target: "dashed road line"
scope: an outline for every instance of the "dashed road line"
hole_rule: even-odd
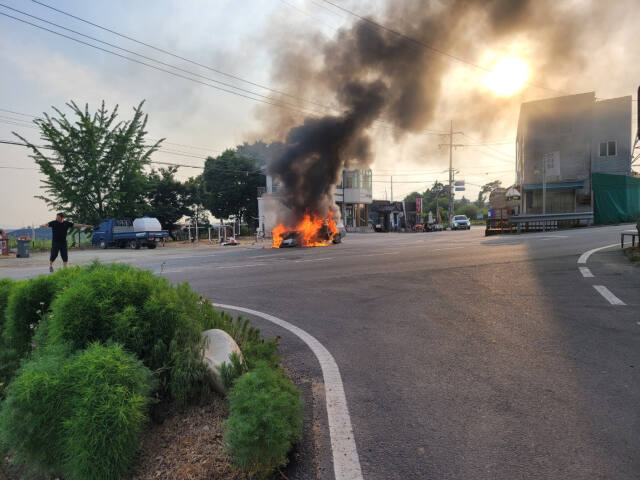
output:
[[[362,480],[361,468],[354,438],[343,385],[338,367],[330,352],[314,337],[298,327],[277,317],[258,311],[242,307],[223,304],[213,303],[215,307],[243,312],[252,315],[258,316],[292,332],[308,345],[315,355],[321,366],[324,381],[326,404],[333,459],[334,472],[336,480]]]
[[[594,289],[600,293],[611,305],[627,305],[617,297],[606,287],[602,285],[593,285]]]
[[[323,257],[319,258],[297,260],[294,260],[294,263],[310,262],[314,262],[328,260],[335,258],[333,257]]]
[[[593,278],[594,276],[588,267],[579,267],[579,269],[583,277],[588,278]]]
[[[269,265],[265,263],[254,263],[252,264],[240,264],[224,266],[213,266],[209,268],[214,269],[220,269],[239,268],[244,268],[249,267],[260,266]]]

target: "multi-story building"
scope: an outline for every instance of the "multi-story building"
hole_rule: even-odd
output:
[[[334,191],[334,200],[340,210],[345,228],[349,231],[363,231],[368,230],[369,206],[372,202],[372,175],[371,170],[345,170],[341,177],[342,181],[336,187]],[[271,236],[271,232],[277,224],[277,214],[283,208],[287,208],[283,205],[279,191],[282,186],[269,175],[266,175],[266,186],[260,189],[258,197],[259,229],[265,236]]]
[[[520,112],[516,142],[516,166],[517,184],[522,192],[520,214],[565,213],[593,211],[591,173],[607,173],[628,176],[631,172],[631,115],[632,107],[631,96],[602,100],[596,98],[594,92],[579,94],[523,103]]]
[[[365,170],[344,170],[342,176],[342,182],[336,186],[334,193],[334,200],[340,209],[345,227],[349,231],[366,231],[370,230],[369,223],[369,209],[372,202],[372,171],[369,169]]]

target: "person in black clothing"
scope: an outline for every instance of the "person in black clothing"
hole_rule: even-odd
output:
[[[53,273],[53,264],[59,252],[63,261],[63,268],[67,267],[68,258],[67,239],[66,241],[68,231],[71,227],[80,228],[94,228],[90,225],[79,224],[64,220],[65,216],[63,213],[58,213],[55,220],[40,226],[43,228],[50,227],[52,230],[52,243],[49,266],[49,271]]]

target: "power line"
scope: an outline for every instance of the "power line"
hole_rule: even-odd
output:
[[[248,95],[224,88],[193,78],[141,61],[81,40],[19,18],[2,12],[0,12],[1,15],[65,38],[73,41],[127,60],[174,76],[180,78],[241,97],[281,108],[286,108],[308,114],[315,113],[301,108],[284,105],[286,104],[269,101],[259,98],[252,97]]]
[[[218,149],[210,147],[196,146],[188,144],[178,143],[168,141],[164,140],[163,144],[189,148],[198,150],[207,151],[218,153],[221,153],[223,150]],[[0,112],[6,112],[27,117],[32,119],[36,119],[39,117],[37,115],[29,114],[6,109],[0,108]],[[18,119],[13,119],[9,117],[0,116],[0,119],[4,118],[8,118],[12,120],[21,122],[25,123],[29,123],[29,128],[38,128],[31,123],[24,120]],[[154,140],[152,137],[150,140]]]
[[[32,167],[23,167],[5,166],[0,166],[0,169],[4,169],[23,170],[39,170],[38,168]]]
[[[16,9],[0,3],[0,6],[58,28],[81,36],[119,50],[159,64],[196,77],[202,78],[229,88],[236,89],[242,92],[270,100],[274,100],[273,98],[253,91],[244,89],[228,83],[223,82],[165,62],[116,45],[85,34],[44,19]],[[285,105],[290,105],[295,107],[297,106],[286,102],[281,102]],[[317,104],[324,108],[330,108],[321,105]]]
[[[143,65],[182,78],[246,98],[279,107],[292,109],[307,114],[323,115],[327,113],[303,109],[285,102],[277,103],[271,102],[272,98],[234,86],[229,87],[261,97],[268,100],[262,100],[214,86],[161,68],[117,53],[32,23],[5,13],[0,13],[2,15],[82,44]],[[64,11],[57,9],[37,0],[32,0],[33,2],[98,28],[174,57],[213,71],[280,94],[319,106],[324,109],[336,112],[335,108],[249,81],[207,66],[160,48],[138,40]],[[198,74],[137,53],[67,28],[40,18],[0,4],[4,7],[66,30],[141,57],[199,77],[228,86],[228,84]],[[440,135],[447,132],[425,130],[412,133],[427,135]],[[390,125],[383,120],[375,120],[375,122],[387,128],[401,130],[401,128],[394,125]]]
[[[0,144],[25,147],[30,148],[34,147],[39,149],[58,150],[54,147],[43,145],[38,145],[8,140],[0,140]],[[219,168],[212,169],[216,172],[230,173],[251,174],[255,173],[264,174],[264,172],[259,168],[247,170]],[[197,166],[191,165],[157,161],[149,161],[150,164],[155,164],[188,168],[193,168],[203,170],[205,166]],[[68,149],[70,150],[63,150],[64,153],[72,153],[80,155],[86,155],[87,153],[82,151],[74,150]],[[49,157],[44,157],[50,160],[56,160]]]
[[[49,9],[70,17],[87,24],[125,39],[165,54],[224,76],[230,78],[282,95],[320,106],[324,108],[329,108],[321,104],[291,94],[241,77],[204,64],[142,41],[85,19],[36,0],[31,0],[35,3]]]

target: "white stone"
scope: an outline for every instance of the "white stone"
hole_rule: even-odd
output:
[[[218,329],[212,329],[202,332],[201,336],[204,338],[204,351],[203,358],[212,372],[214,377],[216,389],[222,394],[226,394],[226,390],[220,377],[220,368],[223,363],[230,363],[231,354],[235,352],[242,358],[242,352],[232,337],[225,331]]]

